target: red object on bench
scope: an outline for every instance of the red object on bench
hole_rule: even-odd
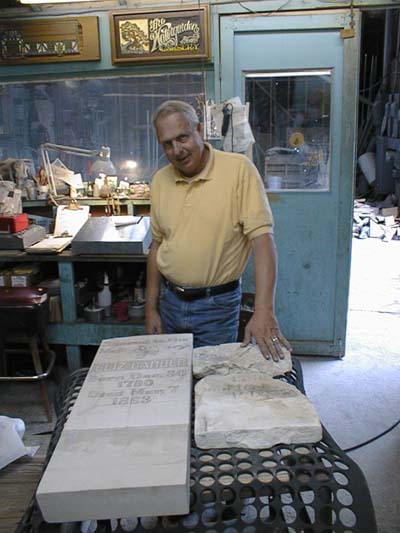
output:
[[[29,228],[28,213],[21,213],[14,215],[0,215],[0,232],[15,233]]]

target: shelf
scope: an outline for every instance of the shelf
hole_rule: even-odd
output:
[[[33,254],[18,250],[0,250],[0,263],[9,261],[10,262],[146,262],[147,258],[147,254],[102,254],[76,255],[71,252],[71,250],[65,250],[60,253],[49,253]]]
[[[107,198],[93,197],[82,197],[75,199],[79,204],[83,204],[91,206],[102,206],[107,205]],[[150,199],[137,198],[125,197],[119,197],[118,199],[121,205],[150,205]],[[23,200],[22,204],[24,208],[25,207],[53,207],[53,204],[47,200]],[[68,204],[71,200],[70,197],[61,197],[56,199],[57,203],[64,205]]]
[[[106,322],[96,323],[80,322],[50,323],[48,327],[48,339],[50,344],[60,344],[81,346],[98,345],[106,338],[122,337],[134,335],[141,335],[145,334],[145,328],[143,323],[129,321],[123,322]]]

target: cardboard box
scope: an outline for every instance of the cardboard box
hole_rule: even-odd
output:
[[[14,267],[11,273],[11,287],[29,287],[35,285],[39,281],[40,269],[39,265],[31,263]]]
[[[10,268],[2,268],[4,269],[0,269],[0,287],[10,287],[11,285],[11,277],[12,269]]]

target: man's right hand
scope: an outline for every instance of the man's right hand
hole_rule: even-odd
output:
[[[154,334],[162,334],[161,320],[160,316],[157,310],[146,308],[145,311],[145,329],[146,333],[151,335]]]

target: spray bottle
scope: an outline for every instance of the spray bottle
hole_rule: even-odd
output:
[[[111,316],[111,312],[112,296],[111,291],[109,287],[109,281],[107,273],[105,273],[104,276],[104,284],[103,288],[98,294],[98,305],[103,308],[104,308],[105,316],[107,317]]]

